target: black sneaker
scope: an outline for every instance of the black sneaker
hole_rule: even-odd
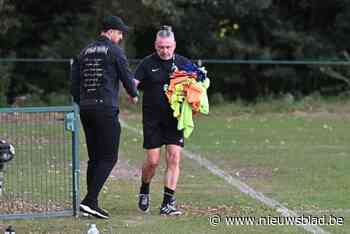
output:
[[[176,201],[177,200],[173,199],[168,203],[166,204],[162,204],[162,206],[160,208],[160,215],[171,216],[177,216],[182,215],[182,212],[178,209],[176,207]]]
[[[138,205],[139,209],[143,212],[148,212],[149,210],[150,203],[150,199],[149,194],[139,194],[139,200]]]
[[[109,216],[108,212],[96,206],[95,207],[84,204],[80,204],[80,211],[84,212],[85,213],[89,214],[98,218],[104,219],[108,219],[109,217]]]

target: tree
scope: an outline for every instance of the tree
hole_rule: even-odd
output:
[[[7,42],[5,37],[8,32],[21,25],[19,21],[16,17],[15,10],[13,3],[7,0],[0,0],[0,44],[5,45]],[[9,84],[10,74],[12,68],[11,64],[0,63],[0,106],[6,106],[7,102],[7,93]],[[0,55],[4,55],[7,52],[4,46],[1,46],[0,51]]]
[[[293,0],[289,1],[275,0],[138,0],[69,1],[57,2],[6,0],[0,0],[1,52],[2,57],[69,58],[75,56],[87,43],[95,38],[99,30],[101,19],[108,14],[120,15],[132,29],[124,45],[129,57],[141,58],[154,51],[153,45],[155,34],[160,25],[167,24],[172,25],[176,36],[178,52],[192,58],[245,59],[306,60],[331,60],[344,59],[349,52],[350,38],[350,2],[346,0],[327,0],[323,1],[309,0]],[[258,66],[254,65],[230,67],[211,65],[209,71],[215,72],[215,83],[208,92],[223,92],[227,96],[235,97],[246,95],[240,90],[245,90],[249,97],[271,94],[272,90],[307,94],[322,86],[334,86],[333,79],[327,78],[320,82],[317,76],[330,77],[329,73],[322,72],[318,69],[308,72],[309,67],[289,67],[273,65]],[[13,64],[12,67],[1,68],[0,88],[10,87],[10,96],[16,96],[35,90],[45,95],[51,92],[67,92],[69,84],[67,67],[32,64]],[[344,69],[335,69],[331,70],[345,77]],[[3,85],[5,78],[11,79],[11,84]],[[283,85],[279,84],[281,76],[284,80]]]

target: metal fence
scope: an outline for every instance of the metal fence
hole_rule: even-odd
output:
[[[78,159],[79,133],[78,107],[74,106],[65,106],[63,107],[23,108],[0,108],[0,138],[14,145],[16,152],[14,159],[6,163],[0,173],[0,180],[2,179],[2,188],[0,192],[0,219],[30,218],[37,217],[78,215],[79,195],[79,163]]]

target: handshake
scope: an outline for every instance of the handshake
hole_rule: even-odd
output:
[[[129,94],[128,98],[129,96],[129,101],[134,104],[136,104],[138,101],[138,96],[134,97],[131,97]],[[140,82],[139,80],[135,79],[133,79],[133,81],[136,87],[137,87]]]

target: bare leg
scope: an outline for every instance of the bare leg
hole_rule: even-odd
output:
[[[167,145],[166,150],[166,165],[165,182],[164,180],[165,187],[167,187],[175,191],[177,184],[180,172],[181,151],[182,149],[180,146],[176,145]]]
[[[155,174],[157,166],[159,165],[160,157],[160,148],[156,148],[154,149],[146,150],[146,159],[143,164],[142,169],[142,182],[146,183],[150,183]]]

